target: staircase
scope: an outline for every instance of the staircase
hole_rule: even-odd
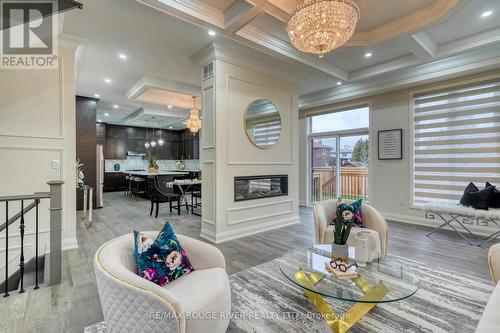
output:
[[[47,183],[50,188],[50,192],[36,193],[31,195],[11,196],[0,197],[0,208],[3,208],[5,221],[0,226],[0,254],[1,258],[0,265],[0,293],[6,298],[12,293],[24,293],[27,288],[38,289],[44,282],[44,278],[48,278],[48,286],[59,284],[61,280],[61,244],[62,222],[61,192],[63,181],[52,181]],[[48,223],[44,223],[40,218],[43,200],[47,200],[50,204],[43,216],[48,216]],[[20,206],[18,214],[10,214],[16,206]],[[45,264],[49,252],[51,257],[50,263]]]

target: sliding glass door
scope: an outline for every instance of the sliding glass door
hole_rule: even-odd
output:
[[[362,107],[353,109],[310,117],[309,124],[309,129],[311,196],[312,203],[339,197],[350,200],[361,199],[368,201],[369,150],[369,107]]]
[[[368,198],[368,191],[369,139],[369,135],[359,135],[357,136],[352,136],[340,137],[340,144],[341,148],[340,153],[340,196],[345,199],[354,200],[362,199],[367,202]]]
[[[336,198],[337,191],[337,176],[336,167],[337,137],[326,137],[328,138],[312,139],[310,140],[311,149],[312,191],[311,196],[313,202]]]

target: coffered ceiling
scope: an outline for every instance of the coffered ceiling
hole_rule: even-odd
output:
[[[366,80],[468,52],[479,47],[487,48],[500,42],[500,1],[484,0],[416,0],[409,1],[393,0],[355,0],[360,7],[361,17],[353,37],[345,46],[332,52],[323,59],[297,51],[291,44],[286,33],[286,22],[291,12],[302,1],[298,0],[236,0],[232,1],[160,0],[138,0],[138,1],[168,14],[202,27],[214,30],[219,34],[289,62],[303,64],[315,69],[343,84],[348,84]],[[480,16],[485,11],[492,11],[496,14],[489,17]],[[371,56],[365,57],[368,52]]]

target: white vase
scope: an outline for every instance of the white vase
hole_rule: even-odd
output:
[[[349,257],[348,245],[346,244],[341,245],[333,243],[332,246],[331,257],[334,259],[340,258],[344,259],[348,259]]]
[[[371,252],[369,248],[369,240],[367,236],[361,233],[356,236],[355,241],[355,259],[358,266],[362,267],[366,266],[366,263],[369,262],[369,252]]]

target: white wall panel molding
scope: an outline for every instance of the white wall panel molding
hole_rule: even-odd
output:
[[[268,219],[272,219],[283,215],[292,214],[293,212],[294,201],[291,199],[280,201],[249,205],[241,207],[231,208],[227,209],[228,219],[228,225],[233,225],[243,223],[255,222],[256,221]],[[256,215],[256,208],[258,212]]]
[[[4,122],[5,126],[0,123],[0,136],[5,137],[11,137],[31,139],[45,139],[64,140],[64,105],[65,101],[64,96],[65,92],[64,88],[65,64],[61,56],[58,58],[59,66],[58,70],[41,70],[36,74],[36,81],[17,77],[20,75],[24,76],[35,75],[28,72],[20,73],[16,70],[5,71],[2,75],[5,80],[0,80],[3,93],[8,95],[12,102],[7,101],[8,105],[3,105],[0,99],[0,109],[20,103],[30,103],[30,100],[25,98],[27,94],[39,97],[45,94],[44,101],[44,108],[49,107],[57,113],[52,115],[53,121],[57,119],[57,129],[53,128],[53,133],[40,134],[48,127],[43,125],[43,121],[48,118],[46,114],[38,113],[39,120],[28,117],[27,112],[37,114],[26,107],[20,107],[18,111],[23,113],[18,117],[15,117],[17,123],[8,123]],[[26,90],[29,85],[33,90],[38,83],[45,88],[31,91]],[[47,88],[57,86],[57,91],[48,92]],[[24,90],[16,86],[18,83],[23,86]],[[16,87],[10,93],[9,87]],[[36,106],[30,106],[32,109]],[[22,82],[15,82],[18,80]]]

